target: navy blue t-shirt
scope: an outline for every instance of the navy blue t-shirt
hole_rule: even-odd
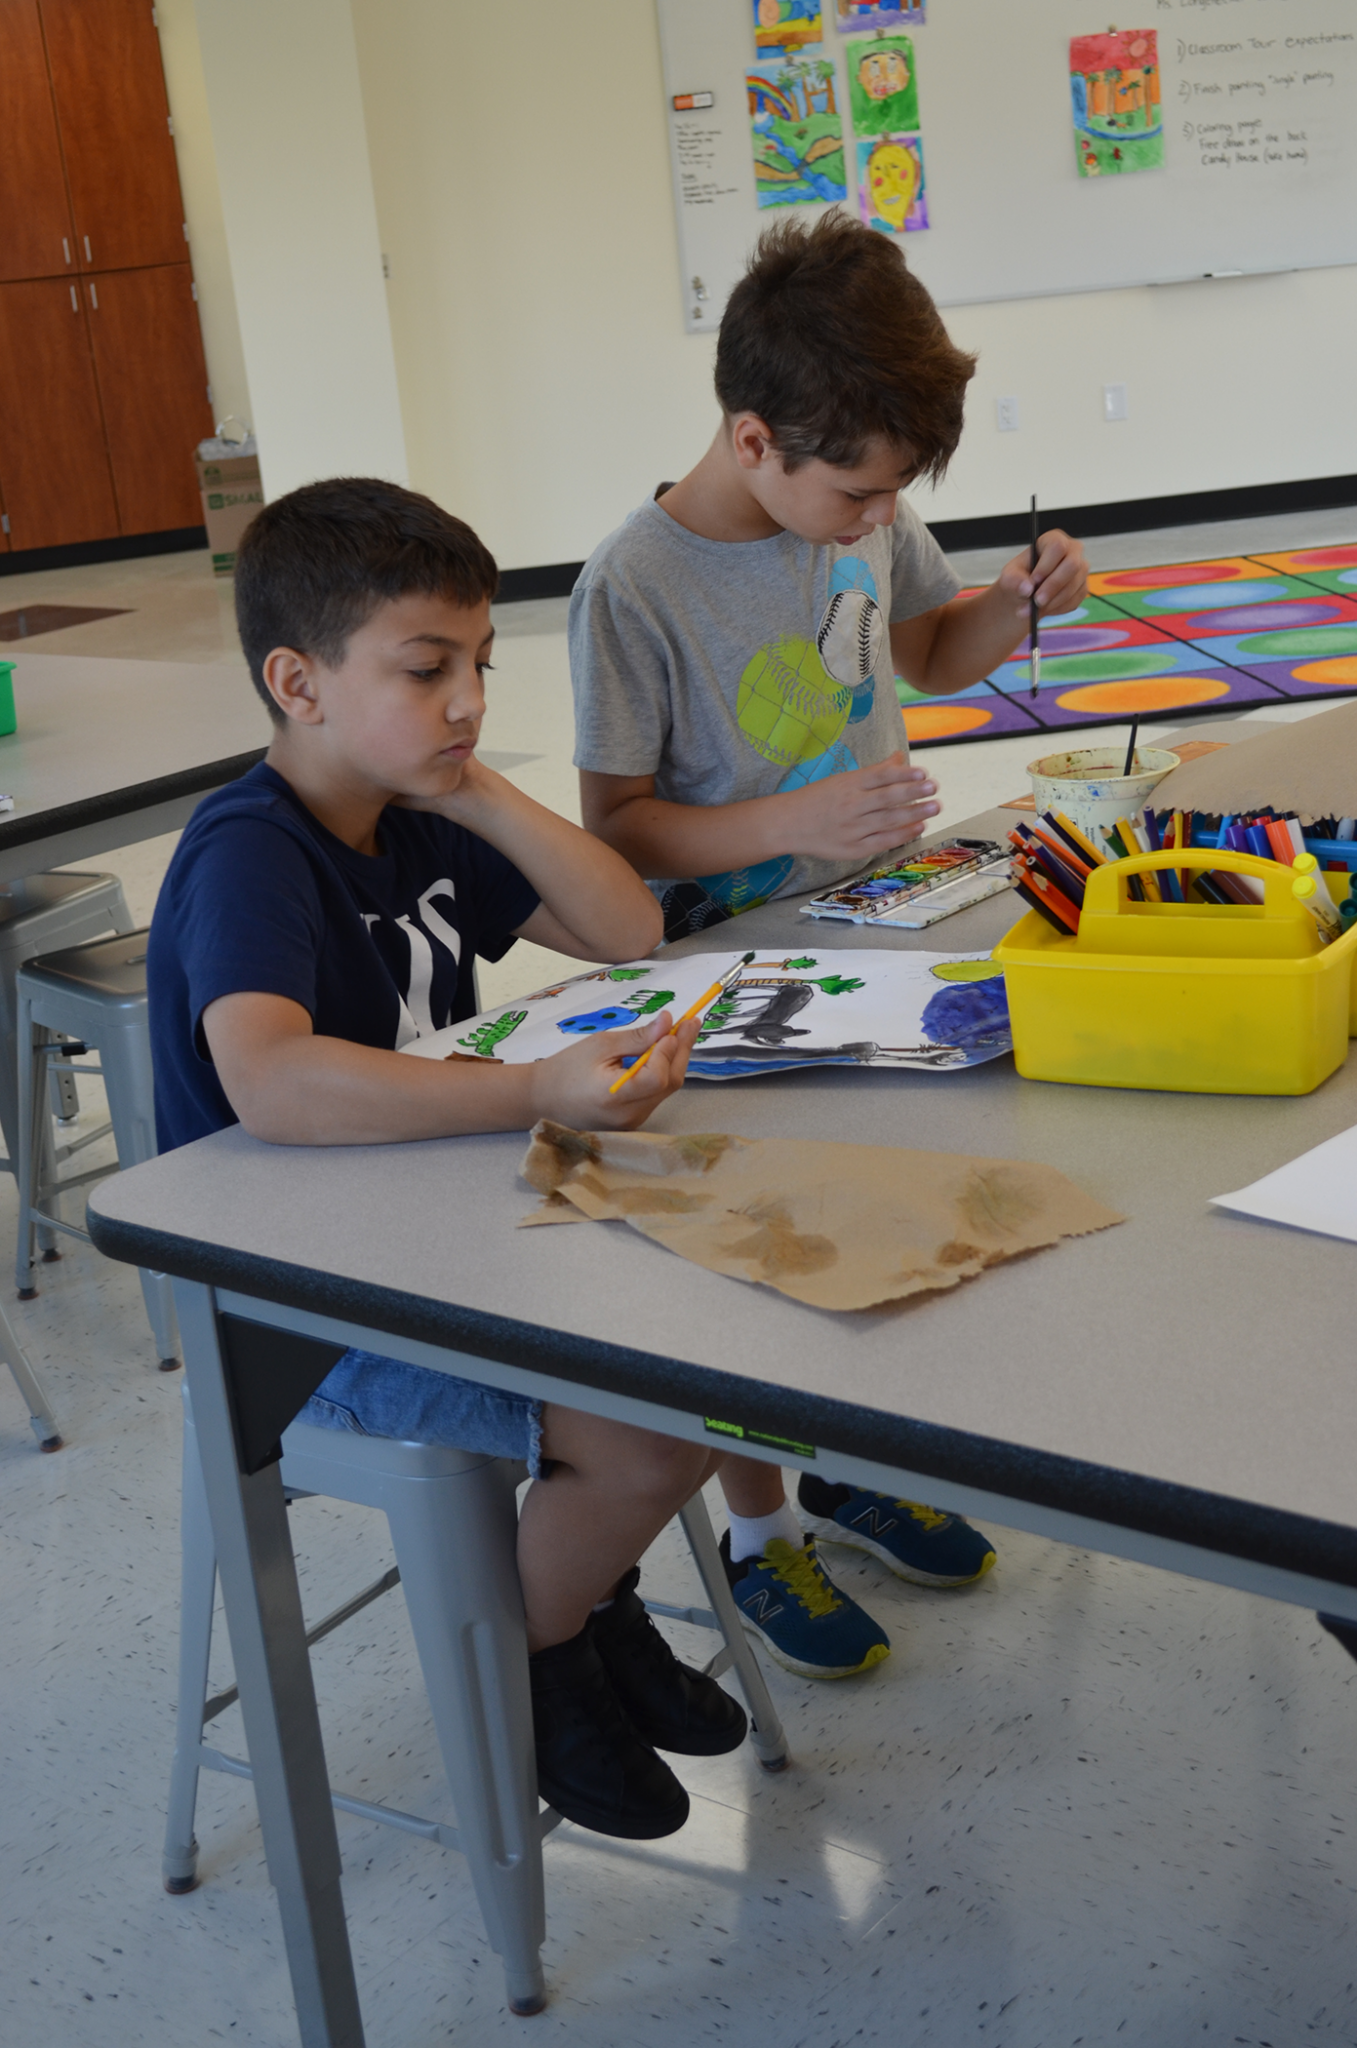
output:
[[[159,1147],[164,1152],[238,1121],[217,1078],[200,1026],[204,1009],[227,993],[254,992],[285,996],[309,1011],[315,1033],[390,1050],[474,1014],[474,957],[499,960],[540,900],[534,888],[504,856],[470,832],[434,814],[387,807],[378,822],[379,855],[358,854],[326,829],[275,770],[262,763],[198,805],[171,862],[159,895],[148,947],[148,995]]]

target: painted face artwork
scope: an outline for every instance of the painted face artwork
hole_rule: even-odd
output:
[[[872,202],[875,212],[897,232],[903,231],[914,200],[918,182],[918,164],[912,153],[901,144],[888,141],[878,144],[873,150],[869,160],[868,175]]]
[[[909,84],[910,72],[903,54],[896,48],[888,48],[879,52],[869,51],[860,61],[857,73],[859,83],[870,98],[880,100],[904,91]]]

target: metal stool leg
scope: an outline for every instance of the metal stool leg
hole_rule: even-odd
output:
[[[110,1019],[100,1032],[98,1048],[120,1167],[124,1169],[157,1155],[154,1127],[154,1086],[148,1035],[142,1018],[134,1022]],[[179,1339],[171,1283],[166,1275],[139,1268],[142,1292],[162,1371],[177,1370]]]
[[[40,1042],[36,1044],[31,1002],[21,995],[18,1019],[18,1067],[19,1091],[18,1114],[19,1153],[17,1178],[18,1188],[18,1218],[15,1278],[20,1299],[31,1298],[35,1291],[33,1276],[35,1233],[31,1211],[37,1196],[37,1184],[44,1151],[45,1097],[46,1057],[42,1048],[49,1035],[42,1029]]]
[[[62,1447],[63,1440],[42,1387],[22,1348],[4,1311],[0,1308],[0,1354],[9,1368],[28,1407],[31,1425],[43,1451],[52,1452]]]
[[[724,1640],[728,1657],[746,1701],[751,1721],[750,1742],[759,1761],[768,1771],[781,1771],[789,1762],[788,1744],[759,1666],[747,1638],[732,1597],[705,1503],[700,1492],[681,1510],[679,1518]]]
[[[197,1886],[198,1843],[193,1835],[216,1584],[216,1558],[193,1421],[186,1402],[184,1413],[181,1599],[178,1696],[175,1739],[162,1864],[164,1888],[175,1895],[189,1892]]]
[[[539,2011],[547,2000],[539,1951],[545,1934],[540,1814],[536,1788],[531,1705],[521,1592],[515,1562],[517,1525],[512,1473],[501,1461],[489,1461],[450,1479],[409,1482],[391,1489],[386,1506],[413,1631],[458,1820],[460,1845],[468,1861],[491,1944],[504,1960],[508,2004],[520,2015]],[[460,1570],[457,1559],[475,1557],[475,1570]]]

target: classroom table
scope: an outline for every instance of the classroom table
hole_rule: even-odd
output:
[[[0,882],[85,859],[182,827],[203,794],[235,779],[261,758],[271,732],[268,716],[240,663],[195,663],[39,654],[15,654],[16,732],[0,739],[0,791],[14,799],[14,811],[0,813]]]
[[[658,1113],[653,1128],[852,1140],[1049,1162],[1129,1218],[1125,1224],[998,1267],[952,1291],[869,1312],[837,1316],[691,1266],[618,1223],[517,1231],[534,1198],[517,1178],[521,1133],[372,1148],[273,1148],[231,1128],[101,1184],[89,1202],[94,1243],[111,1256],[173,1274],[269,1867],[278,1894],[305,2048],[354,2048],[363,2038],[340,1892],[340,1864],[276,1457],[278,1435],[349,1343],[715,1445],[738,1424],[748,1453],[1357,1621],[1357,1508],[1351,1478],[1357,1387],[1350,1361],[1351,1247],[1209,1210],[1206,1198],[1244,1184],[1357,1120],[1357,1061],[1306,1098],[1235,1098],[1092,1089],[1022,1082],[1008,1057],[950,1074],[830,1069],[687,1087]],[[751,946],[820,952],[846,945],[962,952],[991,946],[1022,906],[1005,894],[919,934],[815,923],[779,902],[679,946],[683,953]],[[995,811],[949,829],[999,837],[1013,814]]]

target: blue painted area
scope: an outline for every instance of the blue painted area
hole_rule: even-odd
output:
[[[935,1044],[954,1046],[967,1051],[990,1051],[1011,1046],[1011,1031],[1003,975],[999,973],[983,981],[948,984],[926,1004],[921,1020],[925,1038]]]
[[[587,1034],[632,1026],[638,1022],[636,1013],[630,1009],[617,1007],[607,1007],[558,1021],[557,1029],[566,1034]]]
[[[1222,581],[1143,592],[1142,603],[1156,611],[1187,612],[1219,607],[1230,607],[1273,602],[1290,593],[1278,578],[1265,581]]]

